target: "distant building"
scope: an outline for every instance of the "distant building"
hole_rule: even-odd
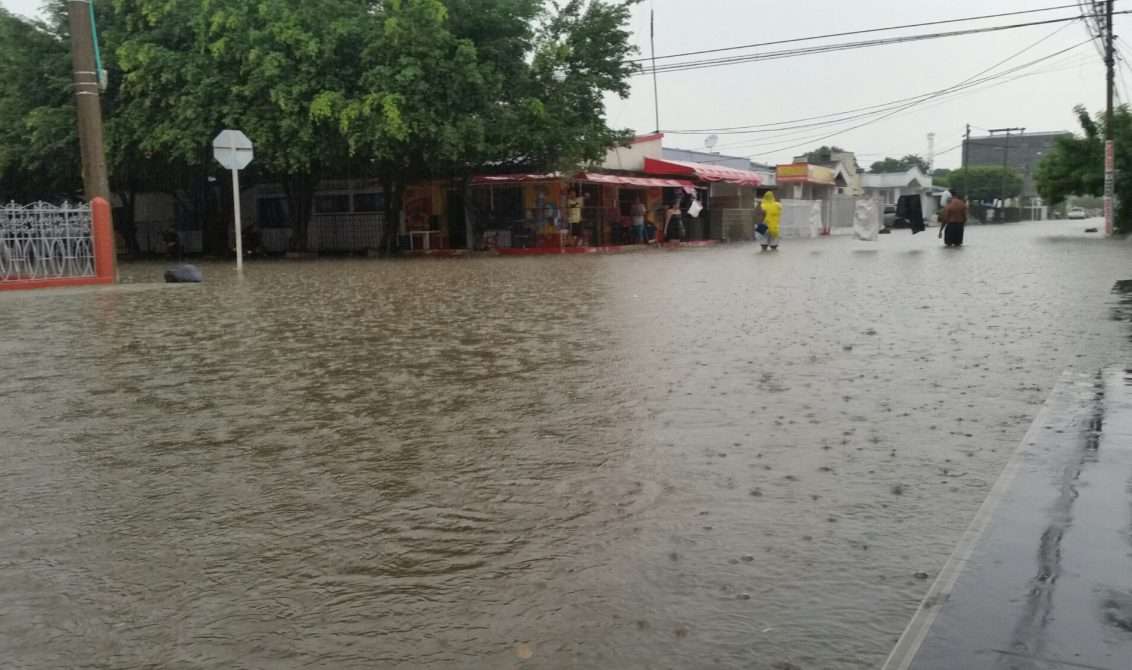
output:
[[[914,166],[903,172],[881,173],[867,173],[862,176],[863,189],[866,195],[878,197],[884,204],[896,204],[900,197],[908,195],[919,195],[931,193],[933,186],[933,180],[931,176],[924,174],[918,167]]]
[[[1024,180],[1022,194],[1023,199],[1030,199],[1038,197],[1035,179],[1040,162],[1053,148],[1058,137],[1072,137],[1071,133],[1065,131],[1012,134],[1008,136],[1004,133],[982,137],[973,137],[964,143],[964,149],[967,166],[1002,166],[1005,160],[1007,165],[1022,174]]]
[[[811,164],[827,168],[833,171],[836,184],[836,195],[859,196],[863,194],[861,179],[861,171],[854,152],[846,151],[835,151],[830,154],[830,160]],[[794,164],[808,163],[808,155],[794,157]]]

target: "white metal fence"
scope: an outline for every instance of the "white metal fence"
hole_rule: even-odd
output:
[[[12,203],[0,207],[0,281],[32,280],[95,276],[95,268],[91,208],[83,204],[55,206],[47,203],[38,202],[25,206]]]

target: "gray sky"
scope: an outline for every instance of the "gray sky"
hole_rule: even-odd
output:
[[[934,91],[957,84],[1060,29],[1060,24],[988,34],[944,39],[659,75],[662,129],[720,128],[787,121],[874,105]],[[773,163],[789,161],[794,155],[822,144],[835,144],[856,152],[865,166],[884,157],[927,152],[927,133],[936,132],[936,148],[940,153],[960,143],[966,122],[979,128],[1025,127],[1030,131],[1078,130],[1071,108],[1080,102],[1095,111],[1104,105],[1104,66],[1094,47],[1087,45],[1024,71],[1042,74],[934,100],[873,124],[826,139],[817,138],[838,131],[838,127],[742,136],[722,135],[715,150]],[[795,0],[791,2],[762,0],[646,0],[636,9],[633,25],[643,57],[648,55],[649,7],[656,7],[656,51],[660,55],[885,26],[1025,10],[1069,4],[1072,0],[950,0],[944,3],[902,0]],[[611,124],[647,132],[654,128],[652,78],[638,77],[630,100],[609,102]],[[1075,22],[999,69],[1007,69],[1064,49],[1088,37],[1083,25]],[[984,26],[1026,22],[1074,14],[1064,11],[910,30],[904,33],[937,32]],[[666,145],[703,149],[705,136],[668,134]],[[955,167],[962,158],[959,149],[938,156],[937,167]],[[1117,16],[1117,35],[1132,25],[1131,17]],[[827,41],[857,41],[901,33],[882,33]],[[1117,0],[1117,9],[1132,9],[1132,0]],[[869,121],[871,117],[844,124],[850,126]],[[1123,74],[1132,86],[1132,69]]]
[[[1043,42],[995,71],[1019,65],[1084,41],[1088,34],[1079,22],[1064,27],[1060,25],[743,64],[660,76],[661,126],[665,129],[717,128],[772,123],[833,113],[906,98],[955,85],[1057,31]],[[937,166],[954,168],[961,158],[959,150],[942,153],[959,144],[966,122],[976,128],[1025,127],[1030,131],[1077,130],[1071,107],[1080,103],[1096,111],[1104,105],[1104,67],[1093,46],[1087,45],[1019,73],[1039,74],[930,101],[864,127],[822,139],[827,135],[875,118],[865,117],[834,127],[737,136],[722,134],[715,150],[771,163],[789,161],[793,155],[823,144],[837,144],[857,153],[864,166],[885,156],[927,152],[927,133],[936,132]],[[1024,10],[1068,4],[1070,0],[951,0],[933,3],[905,0],[646,0],[635,9],[632,27],[643,57],[649,55],[649,7],[657,11],[656,54],[661,55],[875,27]],[[637,77],[630,100],[609,99],[611,124],[647,133],[654,128],[652,78]],[[980,26],[1024,22],[1072,14],[1064,11],[918,29],[906,32],[937,32]],[[668,146],[703,148],[705,135],[667,135]],[[42,0],[0,0],[9,10],[34,15]],[[1132,27],[1132,16],[1118,16],[1117,33]],[[884,33],[831,40],[852,41],[899,34]],[[1132,0],[1117,0],[1117,8],[1132,9]],[[1132,92],[1118,79],[1121,94],[1132,99]],[[1132,86],[1132,68],[1122,68],[1124,78]]]

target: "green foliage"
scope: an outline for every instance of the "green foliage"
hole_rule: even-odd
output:
[[[951,184],[951,178],[952,170],[944,168],[938,168],[933,170],[931,174],[934,186],[949,187]]]
[[[950,185],[964,195],[968,202],[988,201],[1005,197],[1007,199],[1020,195],[1025,184],[1022,174],[1011,168],[1004,168],[1000,166],[971,166],[950,172],[948,176]]]
[[[1081,136],[1060,138],[1039,165],[1036,178],[1039,193],[1050,205],[1057,205],[1070,196],[1102,196],[1104,191],[1104,149],[1105,121],[1103,115],[1093,118],[1084,107],[1079,106],[1075,109],[1082,132]],[[1116,171],[1115,193],[1117,198],[1116,225],[1121,232],[1132,232],[1132,113],[1127,106],[1120,106],[1114,113],[1114,132]]]
[[[804,156],[804,162],[811,163],[827,163],[832,162],[832,155],[835,153],[841,153],[845,150],[836,146],[826,146],[824,145],[803,155]]]
[[[72,195],[81,190],[78,143],[71,103],[70,54],[63,37],[48,24],[15,16],[0,7],[0,198],[24,201],[56,195]]]
[[[915,166],[927,175],[930,167],[926,160],[916,154],[910,154],[899,159],[888,157],[881,161],[874,162],[870,168],[870,172],[875,173],[892,173],[905,172]]]
[[[288,188],[295,238],[302,241],[312,192],[321,177],[349,173],[380,177],[394,189],[416,179],[462,177],[484,169],[570,169],[601,159],[609,147],[627,141],[629,133],[609,128],[604,103],[606,94],[629,95],[634,49],[627,27],[633,0],[382,0],[107,0],[96,5],[106,67],[110,72],[110,86],[104,97],[112,187],[131,191],[158,182],[185,187],[189,176],[213,172],[210,141],[224,127],[242,128],[255,142],[257,158],[251,169]],[[23,182],[71,190],[78,188],[78,155],[70,93],[66,0],[49,0],[49,22],[40,25],[0,12],[1,135],[0,172],[6,192]]]

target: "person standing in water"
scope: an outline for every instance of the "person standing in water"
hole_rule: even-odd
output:
[[[767,192],[762,199],[762,207],[765,217],[764,221],[767,229],[766,233],[761,240],[762,248],[765,252],[768,248],[774,252],[778,249],[780,234],[782,206],[776,199],[772,192]]]
[[[961,193],[953,192],[952,197],[940,215],[941,230],[939,235],[944,239],[946,247],[959,247],[963,245],[965,229],[968,216],[968,207]]]
[[[638,196],[635,200],[631,208],[632,224],[632,238],[634,244],[640,244],[644,242],[645,238],[645,217],[647,209]]]

